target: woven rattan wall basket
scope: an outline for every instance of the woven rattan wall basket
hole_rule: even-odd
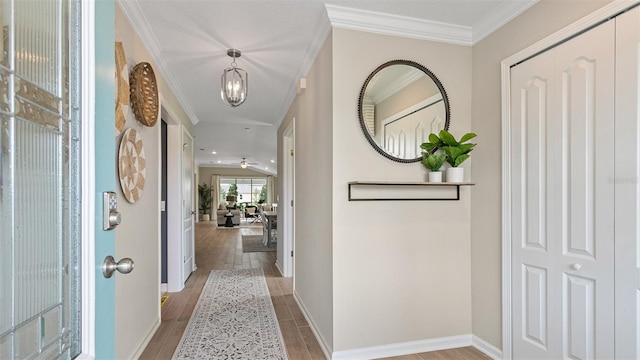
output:
[[[130,99],[132,109],[137,120],[147,126],[152,127],[157,123],[159,106],[158,92],[155,74],[150,64],[146,62],[141,62],[135,66],[130,75]]]

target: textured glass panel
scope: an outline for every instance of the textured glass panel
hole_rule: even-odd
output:
[[[0,225],[0,239],[13,239],[12,212],[12,180],[10,170],[11,155],[10,140],[10,135],[12,127],[12,122],[10,118],[0,114]],[[12,251],[12,241],[0,241],[0,334],[10,330],[12,326],[12,288],[11,284],[13,263],[11,255]]]
[[[12,351],[12,336],[14,336],[10,333],[0,337],[0,359],[9,359],[13,357],[11,355]]]
[[[16,322],[22,322],[59,303],[61,299],[61,280],[60,276],[61,256],[61,245],[62,205],[60,199],[62,190],[61,175],[61,134],[56,131],[18,118],[16,122],[15,180],[15,198],[14,213],[15,244],[14,253],[16,261],[14,265],[15,277],[15,312]]]
[[[59,86],[60,76],[59,72],[60,58],[59,39],[61,35],[58,29],[60,18],[60,6],[58,1],[14,1],[15,13],[15,73],[53,94],[59,95]]]
[[[56,345],[44,351],[41,355],[40,355],[35,359],[42,360],[48,360],[59,359],[60,349],[58,344],[54,344]]]
[[[61,326],[60,327],[61,319],[60,320],[61,312],[61,307],[56,307],[46,312],[42,317],[42,342],[43,346],[47,346],[51,344],[50,343],[59,338]]]
[[[10,359],[14,357],[12,356],[11,355],[11,343],[13,340],[13,334],[10,333],[3,336],[0,336],[0,359]]]
[[[32,356],[39,352],[39,319],[36,318],[23,325],[15,331],[15,358],[22,359]]]
[[[10,67],[9,60],[9,52],[11,36],[11,27],[10,18],[12,7],[12,0],[0,0],[0,24],[2,31],[2,41],[0,41],[0,65],[9,68]]]
[[[72,82],[76,76],[71,71],[71,61],[79,63],[79,59],[72,52],[77,50],[78,44],[72,41],[60,41],[60,73],[61,81],[59,85],[59,91],[58,95],[62,100],[62,115],[67,118],[70,118],[71,95],[77,95],[77,92],[72,94],[71,90],[73,86]],[[80,38],[78,34],[71,31],[75,25],[78,27],[74,30],[79,30],[79,22],[72,21],[74,12],[74,7],[79,8],[79,4],[74,1],[62,1],[61,12],[61,39],[70,39],[72,35],[76,35],[76,39]],[[77,90],[77,88],[72,89]]]
[[[15,82],[15,95],[29,102],[37,104],[43,108],[52,112],[57,115],[59,113],[60,105],[60,99],[52,94],[25,79],[16,76],[14,80]]]
[[[0,67],[0,111],[7,113],[11,112],[10,104],[12,99],[9,95],[9,87],[10,77],[9,72],[7,69]]]

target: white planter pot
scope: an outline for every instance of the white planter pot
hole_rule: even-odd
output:
[[[202,217],[202,221],[210,221],[210,215],[208,214],[203,214]]]
[[[440,171],[432,171],[428,173],[428,182],[442,182],[442,172]]]
[[[449,182],[460,183],[464,181],[464,168],[460,167],[451,167],[446,170],[446,181]]]

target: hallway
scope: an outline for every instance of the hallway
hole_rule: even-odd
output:
[[[281,277],[275,266],[276,252],[265,252],[243,253],[241,235],[261,234],[262,226],[253,227],[245,226],[230,228],[218,228],[214,222],[197,222],[195,235],[197,270],[188,278],[184,290],[178,293],[170,293],[168,299],[162,309],[162,322],[156,333],[139,359],[170,359],[181,338],[211,270],[227,269],[258,268],[263,269],[288,353],[290,359],[325,359],[316,339],[293,298],[292,279]]]
[[[265,252],[243,253],[241,235],[262,234],[262,226],[245,226],[230,228],[220,228],[213,222],[198,222],[196,226],[196,263],[198,268],[188,279],[184,289],[178,293],[170,293],[168,299],[162,309],[162,323],[140,358],[141,360],[170,359],[176,349],[211,270],[253,268],[259,267],[263,269],[290,360],[324,360],[325,357],[314,335],[293,297],[292,278],[282,278],[275,265],[276,252]],[[388,358],[402,360],[426,360],[489,359],[484,354],[471,347],[446,350]]]

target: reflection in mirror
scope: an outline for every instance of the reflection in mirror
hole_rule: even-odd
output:
[[[427,141],[429,133],[437,133],[443,129],[448,129],[449,123],[449,108],[448,99],[441,83],[430,71],[419,64],[404,60],[394,60],[382,65],[371,74],[363,86],[360,96],[359,105],[359,114],[361,125],[366,137],[378,152],[394,161],[405,162],[412,162],[419,161],[421,157],[420,144]]]

